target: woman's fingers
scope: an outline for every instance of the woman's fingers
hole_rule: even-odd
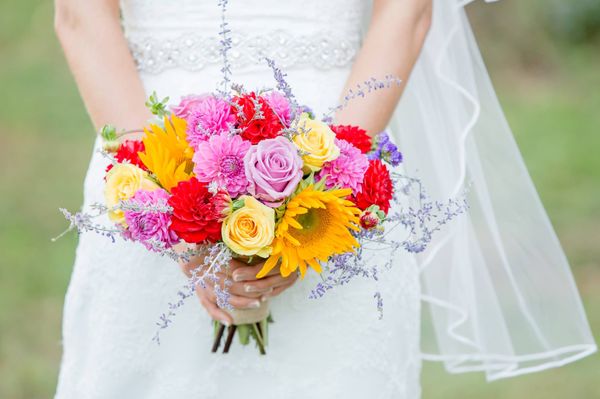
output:
[[[241,262],[243,266],[238,266],[232,273],[232,277],[233,281],[237,282],[246,281],[256,280],[256,276],[263,267],[264,266],[264,262],[251,266],[244,264]],[[266,276],[280,275],[279,267],[274,267]]]
[[[285,278],[278,274],[279,275],[268,276],[258,280],[249,281],[245,281],[240,283],[234,283],[233,286],[237,285],[241,285],[245,295],[255,293],[267,293],[267,291],[274,289],[279,286],[289,284],[287,283],[292,283],[297,279],[297,275],[294,274],[286,278]]]
[[[229,300],[229,304],[235,308],[240,309],[249,309],[258,308],[260,305],[260,296],[253,298],[246,297],[233,294],[230,292]],[[216,304],[217,300],[213,289],[208,287],[205,291],[205,295],[206,295],[209,301]]]
[[[232,325],[233,321],[232,317],[228,313],[221,309],[216,305],[216,301],[211,300],[208,290],[200,287],[195,290],[200,300],[201,305],[205,308],[209,315],[215,320],[217,320],[226,325]]]

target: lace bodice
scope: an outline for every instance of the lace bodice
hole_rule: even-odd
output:
[[[363,21],[368,2],[360,0],[330,0],[326,1],[312,0],[297,2],[269,0],[230,1],[227,11],[227,17],[232,33],[232,48],[230,54],[232,66],[239,69],[254,65],[266,56],[276,60],[280,66],[287,68],[311,66],[321,69],[348,66],[359,48]],[[123,25],[134,57],[141,71],[149,73],[159,73],[177,67],[191,72],[220,64],[218,32],[220,20],[219,8],[216,1],[186,0],[169,1],[161,0],[122,0]]]

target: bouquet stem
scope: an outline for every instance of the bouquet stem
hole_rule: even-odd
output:
[[[236,331],[242,345],[247,345],[252,337],[254,339],[261,355],[266,355],[268,324],[270,320],[269,301],[260,301],[259,307],[251,309],[235,309],[227,311],[233,317],[233,325],[228,327],[227,333],[224,344],[223,353],[228,353],[232,344]],[[214,339],[212,349],[213,354],[217,352],[221,344],[225,330],[225,325],[218,321],[214,321]],[[255,265],[262,260],[259,258],[238,257],[238,259],[248,264],[250,266]]]
[[[267,325],[270,319],[265,319],[258,322],[247,324],[233,325],[228,327],[223,350],[224,354],[228,353],[232,344],[234,336],[237,332],[242,345],[247,345],[252,337],[255,340],[258,348],[261,355],[266,355],[267,334]],[[214,321],[215,329],[215,335],[212,348],[213,353],[217,352],[221,344],[226,327],[226,326],[218,321]]]

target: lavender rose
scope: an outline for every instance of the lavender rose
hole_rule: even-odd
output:
[[[246,176],[249,182],[248,192],[271,207],[278,207],[286,197],[291,195],[302,178],[302,160],[295,145],[285,137],[281,136],[271,139],[266,139],[251,147],[245,156],[244,163]]]

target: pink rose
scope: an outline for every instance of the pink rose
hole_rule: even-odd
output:
[[[245,173],[249,183],[247,191],[270,207],[277,207],[294,192],[303,175],[302,170],[302,160],[295,145],[287,138],[280,136],[272,139],[266,139],[251,147],[244,158]]]

